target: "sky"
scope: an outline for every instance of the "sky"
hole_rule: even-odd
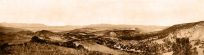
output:
[[[55,26],[72,25],[80,25],[101,24],[120,24],[139,25],[160,25],[165,26],[172,25],[180,23],[192,22],[204,20],[204,0],[0,0],[0,22],[15,23],[37,23]]]

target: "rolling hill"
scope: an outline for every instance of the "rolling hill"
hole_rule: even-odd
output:
[[[178,24],[171,26],[167,28],[158,28],[156,32],[151,30],[146,32],[144,30],[147,28],[141,29],[141,26],[137,27],[136,26],[122,25],[109,25],[105,24],[101,25],[95,25],[87,26],[71,30],[60,32],[54,32],[50,30],[40,30],[35,32],[29,31],[22,31],[7,33],[1,33],[1,46],[0,44],[1,49],[0,54],[23,55],[31,54],[34,55],[87,55],[204,55],[203,53],[204,49],[204,21],[200,21],[198,22],[186,23],[182,24]],[[14,30],[11,28],[2,28],[0,29],[10,30]],[[158,30],[158,29],[162,29],[163,30]],[[101,34],[103,35],[98,35]]]

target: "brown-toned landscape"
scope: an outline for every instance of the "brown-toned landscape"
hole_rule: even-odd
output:
[[[0,0],[0,55],[204,55],[204,0]]]
[[[204,51],[204,34],[203,36],[204,30],[204,21],[200,21],[198,22],[187,23],[172,25],[174,26],[154,26],[132,25],[115,25],[103,24],[99,24],[84,26],[63,26],[55,27],[37,24],[27,24],[27,25],[20,23],[8,23],[4,25],[6,23],[1,23],[0,32],[0,54],[3,55],[203,55]]]

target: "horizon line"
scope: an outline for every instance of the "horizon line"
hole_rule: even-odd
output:
[[[3,23],[12,24],[29,24],[27,25],[32,24],[34,24],[48,26],[83,26],[96,25],[138,25],[151,26],[173,26],[171,25],[151,25],[137,24],[115,24],[103,23],[91,24],[79,25],[75,24],[71,25],[70,24],[58,25],[52,25],[40,23],[27,23],[13,22],[0,22],[0,24],[5,24]],[[175,25],[177,24],[172,24]],[[181,22],[180,24],[182,24]]]

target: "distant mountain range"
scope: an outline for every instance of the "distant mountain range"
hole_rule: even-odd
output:
[[[151,26],[139,25],[118,25],[104,24],[95,24],[84,26],[74,26],[70,25],[62,26],[49,26],[42,24],[33,24],[19,23],[0,23],[0,26],[7,27],[19,28],[22,29],[34,31],[47,30],[60,32],[61,31],[67,31],[77,29],[85,29],[90,28],[99,30],[118,29],[133,29],[138,28],[145,32],[149,32],[161,30],[167,27],[165,26],[157,26],[149,25]]]
[[[0,23],[0,26],[7,27],[19,28],[22,29],[34,31],[46,30],[55,31],[59,32],[60,31],[64,31],[71,30],[82,27],[80,26],[73,26],[69,25],[65,26],[49,26],[42,24],[33,24],[19,23]]]

